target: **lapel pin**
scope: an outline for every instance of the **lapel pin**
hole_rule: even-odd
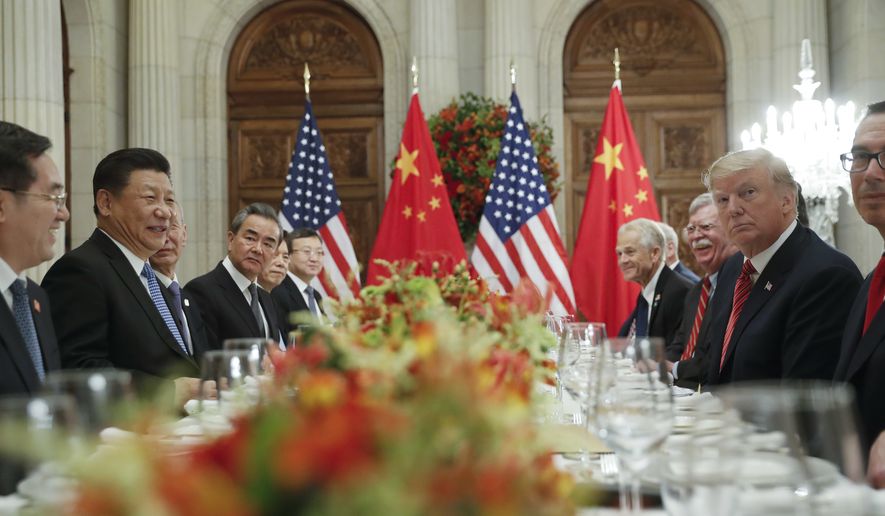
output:
[[[42,312],[41,311],[41,306],[38,300],[34,299],[33,302],[34,310],[38,313]]]
[[[189,301],[186,297],[184,300],[184,305],[185,307],[189,307],[190,305],[189,306]]]
[[[767,282],[764,288],[765,290],[770,292],[772,288],[772,284],[769,282]]]

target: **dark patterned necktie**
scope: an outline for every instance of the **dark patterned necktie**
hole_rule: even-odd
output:
[[[318,309],[315,297],[314,290],[310,285],[305,288],[305,293],[308,298],[308,307],[310,311],[314,316],[318,316]]]
[[[644,337],[648,336],[648,302],[641,293],[640,294],[637,300],[637,306],[635,322],[635,337]]]
[[[261,310],[258,294],[257,285],[253,282],[248,288],[251,295],[251,299],[250,306],[258,328],[258,332],[261,337],[266,337],[266,333]]]
[[[13,313],[15,321],[22,335],[28,352],[31,358],[40,381],[43,382],[45,377],[45,369],[37,335],[30,306],[26,283],[24,280],[16,279],[10,287],[13,297]]]

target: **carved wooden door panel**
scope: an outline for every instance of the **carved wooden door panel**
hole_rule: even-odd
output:
[[[383,136],[383,71],[379,45],[371,30],[362,18],[343,3],[335,1],[291,0],[276,4],[258,15],[241,32],[232,50],[228,70],[228,141],[229,145],[228,202],[229,216],[252,201],[265,202],[278,209],[297,130],[302,117],[305,99],[303,80],[304,63],[309,62],[311,74],[311,97],[315,118],[320,129],[359,263],[365,268],[379,221],[384,192]]]
[[[573,243],[576,236],[602,120],[613,78],[612,54],[615,47],[620,49],[622,90],[625,104],[655,188],[656,198],[663,220],[679,230],[686,225],[688,207],[692,199],[704,190],[700,178],[701,172],[726,150],[724,50],[717,30],[705,12],[692,0],[600,0],[592,4],[577,17],[567,38],[564,53],[565,158],[566,176],[568,242]],[[686,244],[680,244],[680,258],[698,271]]]

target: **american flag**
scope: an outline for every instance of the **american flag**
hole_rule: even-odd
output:
[[[511,95],[511,104],[493,180],[488,193],[477,240],[471,259],[472,264],[493,290],[511,292],[522,278],[527,278],[544,294],[553,289],[550,310],[557,314],[574,314],[574,295],[568,271],[567,260],[550,198],[538,167],[538,163],[515,90]]]
[[[314,285],[322,294],[336,299],[349,298],[358,293],[360,285],[358,264],[339,199],[320,133],[317,128],[310,100],[306,101],[304,116],[300,125],[294,150],[289,165],[279,218],[281,224],[287,232],[297,228],[308,227],[318,231],[322,237],[325,253],[322,271]]]

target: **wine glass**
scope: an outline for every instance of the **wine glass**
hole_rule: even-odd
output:
[[[588,432],[592,417],[589,405],[593,385],[592,378],[591,364],[606,336],[605,325],[601,323],[589,322],[569,322],[564,325],[563,336],[560,343],[558,356],[559,360],[558,367],[559,383],[570,396],[571,400],[577,402],[579,409],[573,418],[574,423],[581,424]],[[589,468],[590,458],[585,444],[580,447],[581,470],[586,472]]]
[[[5,495],[15,492],[21,480],[33,472],[41,462],[56,460],[66,457],[77,451],[78,435],[80,427],[75,401],[70,395],[50,394],[34,396],[9,396],[0,398],[0,495]]]
[[[747,424],[743,446],[748,451],[742,456],[738,477],[742,490],[740,502],[741,513],[826,514],[867,514],[871,501],[865,481],[864,458],[857,426],[853,391],[849,385],[818,381],[794,381],[775,383],[756,383],[730,386],[721,390],[719,395],[726,406],[738,412]]]
[[[261,397],[258,380],[259,362],[252,350],[215,350],[204,353],[202,360],[199,393],[199,419],[204,432],[211,435],[224,434],[231,430],[231,419],[243,413],[258,403]]]
[[[650,337],[633,338],[614,338],[605,340],[594,365],[596,387],[592,401],[595,419],[595,431],[615,453],[621,465],[619,483],[622,511],[626,512],[627,477],[631,478],[630,501],[633,512],[641,510],[640,487],[641,475],[651,463],[653,450],[659,446],[669,434],[673,419],[673,409],[671,389],[667,381],[663,339]]]
[[[83,370],[64,370],[50,372],[46,377],[43,388],[46,393],[70,395],[75,401],[77,412],[84,430],[94,436],[106,428],[124,423],[128,418],[128,413],[133,407],[134,395],[131,372],[115,369],[85,369]]]
[[[235,339],[227,339],[223,341],[223,350],[238,350],[247,352],[251,360],[258,364],[258,369],[260,374],[269,373],[272,369],[268,353],[272,349],[278,348],[278,344],[273,339],[255,338],[239,338]]]

